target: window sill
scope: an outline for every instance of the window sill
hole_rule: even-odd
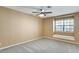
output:
[[[53,37],[58,38],[65,40],[72,40],[72,41],[76,39],[72,36],[63,35],[55,34],[54,34]]]

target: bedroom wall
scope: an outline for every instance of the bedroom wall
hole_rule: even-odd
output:
[[[42,19],[37,18],[33,16],[28,15],[21,12],[20,12],[10,9],[2,7],[0,7],[0,43],[1,43],[0,47],[3,47],[18,43],[26,41],[29,41],[35,38],[41,37],[42,35]]]
[[[43,36],[45,36],[52,37],[53,33],[53,20],[52,22],[53,18],[46,18],[48,19],[43,19]]]
[[[79,13],[74,16],[75,18],[75,27],[74,25],[75,29],[75,32],[74,33],[76,41],[75,39],[75,41],[79,43]]]

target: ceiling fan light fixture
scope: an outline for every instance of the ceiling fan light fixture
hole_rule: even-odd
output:
[[[39,14],[41,15],[37,15],[40,17],[44,17],[44,14]]]
[[[46,11],[44,10],[40,11],[42,12]]]

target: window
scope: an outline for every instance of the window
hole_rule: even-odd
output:
[[[55,32],[73,32],[74,30],[74,18],[72,17],[68,17],[68,18],[56,19],[55,20],[55,24],[54,22],[55,26],[54,25],[55,28]]]

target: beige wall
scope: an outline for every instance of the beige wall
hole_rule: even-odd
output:
[[[23,13],[9,9],[8,8],[0,7],[0,43],[1,43],[0,47],[8,46],[13,44],[22,42],[31,40],[38,37],[42,36],[42,19],[37,18],[32,16],[27,15]]]
[[[53,23],[52,25],[53,21],[52,20],[54,19],[48,18],[46,19],[44,19],[43,22],[43,36],[50,36],[50,38],[53,34]]]
[[[75,17],[75,33],[74,31],[75,38],[76,40],[74,41],[79,42],[79,14],[77,14],[73,17]]]

